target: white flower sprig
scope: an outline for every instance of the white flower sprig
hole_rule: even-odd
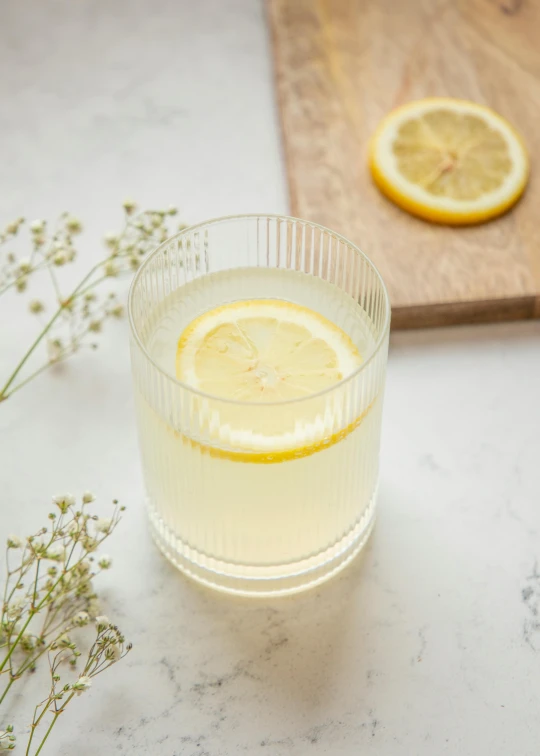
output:
[[[14,684],[28,671],[34,671],[40,658],[47,653],[51,674],[51,688],[49,694],[35,709],[27,751],[28,756],[36,729],[48,712],[52,717],[50,725],[35,754],[39,753],[58,717],[75,695],[79,695],[90,687],[92,678],[120,660],[130,649],[119,629],[100,613],[93,581],[98,574],[112,565],[110,557],[96,553],[102,543],[115,529],[125,508],[114,499],[110,518],[100,518],[90,509],[95,497],[89,492],[84,492],[79,503],[71,493],[53,497],[55,508],[48,516],[50,524],[25,539],[12,535],[7,537],[7,573],[5,581],[0,624],[0,680],[6,679],[0,698],[1,705]],[[64,661],[74,668],[81,654],[72,635],[92,621],[96,624],[96,638],[88,652],[83,670],[76,679],[60,688],[59,665]],[[0,736],[0,750],[12,750],[15,742],[12,728],[8,727]]]
[[[4,383],[0,382],[0,402],[8,398],[46,369],[67,359],[83,348],[97,348],[96,337],[101,331],[106,320],[123,316],[123,309],[114,292],[100,296],[96,291],[102,284],[125,273],[136,270],[144,256],[173,233],[168,225],[170,217],[178,213],[174,206],[164,210],[146,210],[136,214],[136,204],[130,199],[123,203],[125,218],[124,228],[120,234],[107,234],[104,239],[107,255],[90,269],[77,286],[67,296],[62,293],[58,276],[58,269],[74,262],[77,257],[74,238],[83,231],[82,221],[67,213],[62,214],[55,228],[49,232],[48,224],[42,219],[30,223],[31,251],[27,256],[19,257],[8,246],[20,232],[25,219],[19,218],[8,224],[0,236],[0,296],[11,289],[21,292],[26,292],[38,271],[47,271],[54,291],[55,302],[50,317],[44,316],[48,308],[46,302],[33,297],[29,302],[29,309],[41,322],[40,332]],[[43,342],[46,346],[46,360],[28,375],[21,375],[38,346]]]
[[[131,644],[127,644],[118,627],[109,622],[106,617],[100,616],[95,619],[97,636],[88,652],[83,669],[75,680],[63,684],[59,672],[60,666],[64,661],[76,662],[79,653],[75,645],[67,638],[51,645],[48,652],[51,680],[51,686],[48,696],[35,709],[26,753],[30,755],[30,750],[36,730],[46,715],[51,715],[51,721],[43,739],[35,754],[39,753],[59,717],[73,698],[81,695],[91,687],[93,678],[100,674],[128,654],[131,649]]]

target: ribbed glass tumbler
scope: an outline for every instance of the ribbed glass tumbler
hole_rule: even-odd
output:
[[[381,418],[390,316],[388,296],[378,271],[366,256],[345,238],[314,223],[278,216],[241,216],[212,220],[184,230],[161,245],[144,260],[133,281],[129,298],[133,377],[140,445],[151,529],[159,548],[179,569],[209,586],[234,593],[264,595],[290,593],[322,582],[348,563],[365,543],[373,526],[378,476]],[[210,394],[177,377],[177,345],[182,332],[197,316],[238,300],[281,300],[301,306],[339,327],[361,356],[361,363],[330,386],[298,398],[266,402],[236,400]]]

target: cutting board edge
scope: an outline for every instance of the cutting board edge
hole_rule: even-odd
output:
[[[514,321],[540,318],[540,296],[530,296],[461,302],[451,302],[429,305],[401,306],[393,307],[391,324],[392,330],[401,330],[472,324],[479,324]]]

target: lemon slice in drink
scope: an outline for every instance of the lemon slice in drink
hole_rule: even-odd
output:
[[[183,332],[178,343],[176,362],[176,373],[178,378],[193,387],[211,395],[234,401],[265,403],[301,399],[322,391],[336,384],[353,371],[362,361],[355,345],[341,329],[321,315],[303,306],[285,301],[269,299],[265,300],[243,300],[221,306],[207,312],[194,320]]]
[[[374,181],[382,192],[404,210],[430,221],[456,225],[477,223],[499,215],[511,207],[523,193],[529,175],[529,160],[521,138],[507,121],[491,109],[472,102],[447,98],[433,98],[410,103],[391,112],[378,127],[371,144],[370,167]]]
[[[179,339],[176,360],[176,374],[180,380],[210,396],[193,398],[192,409],[201,429],[189,442],[205,446],[208,454],[241,462],[274,463],[301,458],[332,446],[350,433],[363,420],[355,411],[355,405],[346,401],[344,392],[323,393],[352,373],[362,360],[354,343],[341,329],[321,315],[308,308],[282,300],[266,299],[262,300],[242,300],[215,308],[195,319],[185,330]],[[216,397],[233,401],[225,404],[210,397]]]

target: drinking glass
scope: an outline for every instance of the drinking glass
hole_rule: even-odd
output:
[[[289,217],[252,215],[216,219],[185,229],[162,244],[144,260],[133,281],[129,297],[132,367],[140,447],[151,531],[159,548],[179,569],[208,586],[235,593],[265,595],[290,593],[318,584],[345,566],[364,546],[373,527],[378,479],[381,417],[391,311],[385,286],[373,263],[351,241],[317,224]],[[348,336],[363,358],[359,367],[331,387],[299,399],[267,403],[233,401],[206,393],[176,378],[176,345],[183,329],[200,314],[232,301],[284,299],[308,308],[336,324]]]

